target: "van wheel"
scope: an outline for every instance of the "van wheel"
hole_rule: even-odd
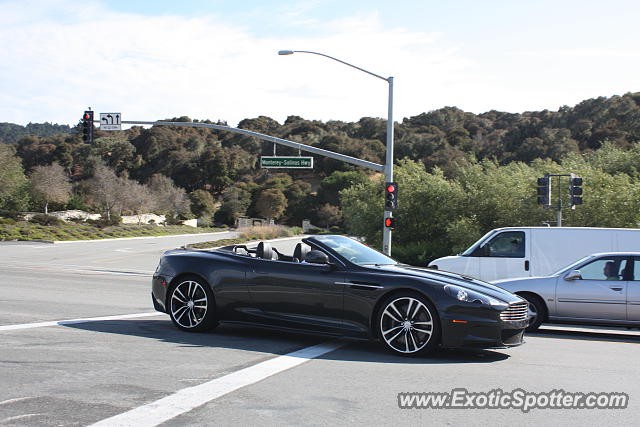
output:
[[[541,298],[534,294],[524,293],[525,294],[518,294],[529,303],[529,325],[526,329],[527,332],[531,332],[537,330],[541,325],[543,321],[546,317],[546,307],[544,303]]]

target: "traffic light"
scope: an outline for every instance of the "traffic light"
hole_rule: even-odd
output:
[[[398,206],[398,187],[396,183],[388,182],[385,185],[385,211],[394,211]]]
[[[576,175],[571,174],[569,185],[569,193],[571,200],[571,205],[573,209],[577,205],[583,205],[583,200],[582,196],[583,194],[583,187],[582,189],[583,182],[583,178],[575,176]]]
[[[391,217],[387,217],[386,219],[385,217],[384,223],[385,227],[391,229],[391,230],[395,229],[396,221],[396,219]]]
[[[538,184],[537,193],[537,203],[546,206],[551,206],[551,182],[549,176],[545,176],[537,179],[537,186]]]
[[[90,110],[84,112],[82,120],[82,127],[83,141],[86,143],[91,144],[93,140],[93,124],[94,112]]]

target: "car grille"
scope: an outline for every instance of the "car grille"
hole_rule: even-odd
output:
[[[500,313],[501,320],[510,321],[517,321],[526,320],[528,315],[528,302],[518,302],[510,304],[508,308]]]

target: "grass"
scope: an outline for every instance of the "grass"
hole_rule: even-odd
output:
[[[160,226],[152,225],[135,225],[131,224],[111,226],[100,228],[94,225],[82,223],[67,223],[60,225],[47,226],[26,222],[18,222],[14,224],[0,224],[0,241],[25,240],[43,240],[48,241],[89,240],[111,238],[134,237],[162,236],[180,234],[189,234],[224,231],[223,229],[208,227],[195,228],[181,225]]]
[[[302,228],[298,227],[272,226],[267,226],[263,227],[252,227],[239,229],[240,237],[233,239],[225,239],[214,241],[201,242],[187,245],[188,249],[206,249],[214,247],[218,247],[244,243],[257,240],[267,240],[285,237],[293,237],[302,234]]]

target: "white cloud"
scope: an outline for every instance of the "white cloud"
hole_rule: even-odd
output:
[[[383,75],[395,77],[395,120],[447,105],[455,105],[469,111],[480,112],[492,109],[515,111],[557,107],[594,96],[638,90],[628,84],[636,81],[633,73],[638,64],[638,56],[617,56],[628,66],[609,70],[611,57],[598,63],[586,47],[572,55],[548,54],[524,45],[520,52],[501,52],[499,46],[487,45],[487,55],[469,52],[463,43],[453,44],[445,34],[385,27],[376,12],[323,22],[305,18],[305,10],[316,6],[316,1],[299,3],[290,13],[307,27],[322,28],[321,35],[257,37],[255,29],[239,26],[218,15],[193,17],[171,16],[147,16],[115,12],[102,7],[100,2],[83,1],[81,6],[68,0],[43,1],[11,1],[2,3],[0,22],[0,121],[75,123],[88,105],[98,112],[122,112],[124,120],[153,120],[185,115],[198,119],[227,120],[232,127],[244,118],[267,115],[281,122],[290,114],[321,120],[356,120],[364,116],[386,117],[387,83],[327,59],[307,54],[277,56],[278,49],[318,50]]]
[[[53,3],[5,2],[0,23],[0,68],[2,72],[0,120],[22,123],[46,121],[74,123],[88,105],[97,111],[121,111],[125,119],[149,120],[185,115],[196,118],[223,119],[234,125],[243,118],[268,115],[280,121],[293,114],[314,119],[334,119],[355,120],[364,116],[386,116],[387,83],[323,58],[300,54],[289,57],[277,56],[278,49],[301,49],[325,52],[385,75],[394,74],[399,81],[396,106],[398,114],[416,114],[429,106],[406,89],[412,81],[424,82],[430,79],[447,79],[470,64],[457,56],[455,51],[435,47],[435,35],[398,29],[384,30],[375,15],[359,16],[327,23],[328,36],[320,38],[304,37],[256,38],[249,30],[226,23],[221,17],[212,15],[195,18],[172,16],[146,16],[118,13],[101,8],[99,3],[84,3],[81,13],[76,3],[60,0]]]

